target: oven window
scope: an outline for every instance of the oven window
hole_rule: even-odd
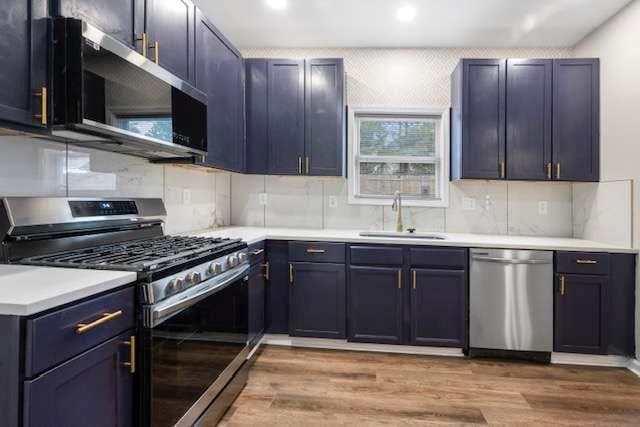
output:
[[[151,375],[152,409],[151,420],[153,426],[173,426],[216,380],[225,369],[245,348],[248,338],[248,307],[246,282],[238,282],[183,311],[151,330]]]

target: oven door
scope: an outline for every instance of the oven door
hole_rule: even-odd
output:
[[[157,427],[179,425],[191,426],[207,408],[246,360],[249,352],[248,341],[248,300],[247,281],[248,265],[242,265],[213,278],[187,291],[154,305],[143,308],[145,326],[142,331],[141,416],[143,425]]]

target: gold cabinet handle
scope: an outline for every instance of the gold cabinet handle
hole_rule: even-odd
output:
[[[499,164],[500,178],[505,178],[505,163],[504,161],[500,161]]]
[[[259,255],[264,252],[264,249],[259,249],[251,251],[251,254],[254,255]]]
[[[301,174],[302,174],[302,158],[300,155],[298,158],[298,173]]]
[[[307,155],[305,158],[305,165],[306,173],[308,176],[309,172],[309,165],[310,163],[309,158]]]
[[[270,263],[267,261],[266,263],[262,264],[262,267],[265,268],[264,278],[267,280],[269,280],[270,276]]]
[[[561,165],[559,161],[556,166],[556,179],[560,179],[561,175]]]
[[[576,262],[578,264],[597,264],[597,260],[585,259],[577,259]]]
[[[292,285],[294,280],[293,271],[293,266],[290,262],[289,267],[289,280]]]
[[[560,295],[563,296],[565,295],[565,276],[560,276]]]
[[[34,114],[34,118],[39,118],[41,125],[46,126],[48,123],[48,110],[47,106],[48,94],[47,96],[48,91],[46,86],[42,86],[40,91],[33,94],[37,97],[40,97],[41,110],[41,114]]]
[[[141,55],[146,58],[147,56],[148,45],[148,41],[146,32],[142,32],[141,37],[135,39],[135,42],[139,42],[138,41],[142,42],[141,51]]]
[[[128,345],[130,348],[130,360],[129,362],[125,362],[124,365],[125,366],[129,367],[130,373],[134,374],[136,370],[136,345],[135,336],[131,336],[129,341],[127,341],[123,342],[124,345]]]
[[[402,270],[398,270],[397,277],[398,285],[398,289],[401,289],[402,285]]]
[[[547,172],[547,179],[550,180],[552,179],[552,163],[550,162],[548,162],[546,166]]]
[[[413,270],[412,273],[412,287],[415,291],[416,288],[417,276],[416,270]]]
[[[148,50],[149,49],[153,49],[154,51],[154,62],[157,64],[159,64],[159,42],[157,41],[155,41],[153,46],[149,46]]]
[[[323,249],[319,249],[309,248],[307,250],[306,248],[306,253],[313,254],[317,254],[324,253],[327,251]]]
[[[103,324],[115,319],[123,314],[123,310],[119,310],[111,313],[103,313],[101,318],[89,323],[80,323],[76,325],[76,334],[82,334],[91,330]]]

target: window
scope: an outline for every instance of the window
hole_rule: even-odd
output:
[[[351,203],[362,204],[390,204],[394,193],[398,191],[403,195],[403,204],[411,206],[446,206],[448,197],[447,189],[448,161],[448,116],[442,109],[420,110],[376,109],[356,109],[351,112],[350,123],[353,144],[350,144],[349,198]]]

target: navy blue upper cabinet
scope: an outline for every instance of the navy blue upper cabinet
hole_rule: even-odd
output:
[[[344,149],[344,102],[343,98],[344,88],[344,68],[342,59],[311,59],[306,62],[305,67],[305,173],[309,175],[316,175],[339,176],[343,174]]]
[[[525,180],[552,180],[552,60],[546,59],[509,59],[507,63],[506,112],[506,179]]]
[[[466,271],[419,269],[412,269],[411,308],[411,344],[416,345],[422,345],[456,347],[464,347],[466,343],[467,330],[466,303],[467,298]]]
[[[554,178],[559,180],[572,181],[599,181],[599,59],[555,59],[553,63],[553,138]]]
[[[208,95],[207,122],[207,128],[208,154],[205,160],[205,165],[227,170],[236,171],[243,171],[244,145],[244,67],[241,55],[204,15],[201,11],[197,9],[196,86]]]
[[[268,173],[275,175],[297,175],[302,173],[303,169],[304,145],[304,61],[292,60],[275,60],[268,60],[268,98],[267,102],[268,144]]]
[[[90,23],[106,33],[116,38],[130,47],[142,53],[142,33],[144,29],[144,18],[145,0],[58,0],[56,14],[63,16],[77,18]]]
[[[267,174],[268,170],[268,144],[267,89],[268,85],[267,74],[267,59],[245,59],[246,79],[245,95],[246,103],[246,141],[247,145],[246,156],[246,173],[255,174]]]
[[[502,59],[462,59],[453,72],[451,94],[452,109],[451,128],[451,179],[505,179],[505,109],[506,87],[506,61]]]
[[[159,64],[178,77],[186,81],[194,81],[195,67],[194,55],[195,37],[195,7],[189,0],[146,0],[146,31],[148,39],[148,57],[152,59],[157,58]]]
[[[24,426],[31,426],[111,426],[125,427],[134,425],[133,401],[133,376],[125,363],[130,363],[130,336],[133,332],[129,331],[98,346],[33,379],[24,382]]]
[[[50,32],[48,23],[45,18],[48,13],[47,0],[20,1],[10,0],[4,0],[0,3],[3,11],[3,18],[0,27],[0,55],[3,59],[3,63],[0,69],[0,120],[26,125],[45,127],[47,122],[41,117],[43,108],[42,91],[43,87],[47,88],[48,57],[47,52]]]

